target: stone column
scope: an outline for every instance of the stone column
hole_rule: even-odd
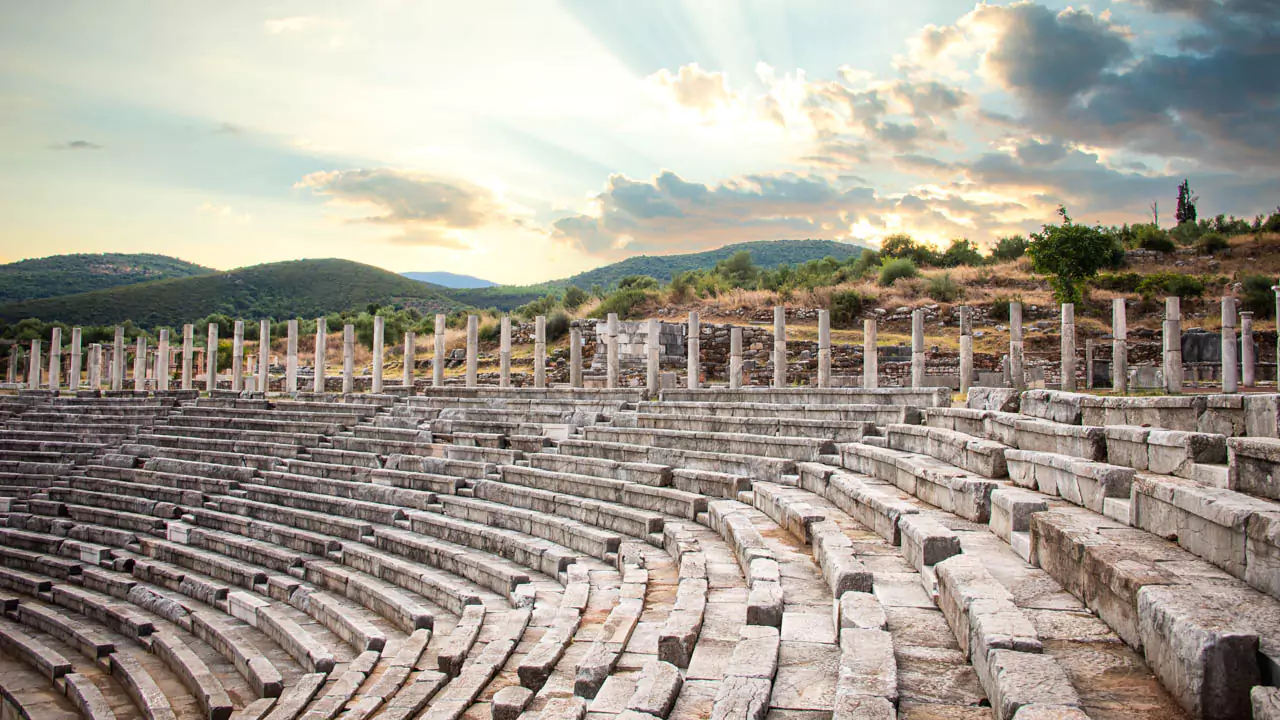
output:
[[[375,394],[381,394],[383,390],[383,385],[385,330],[385,320],[383,316],[374,316],[372,359],[372,371],[371,392]]]
[[[37,339],[31,341],[30,359],[28,365],[29,373],[28,384],[28,388],[32,390],[36,390],[40,389],[41,381],[41,341]]]
[[[912,344],[911,367],[911,388],[920,388],[924,386],[925,362],[924,315],[922,308],[912,311]]]
[[[1009,306],[1010,320],[1010,336],[1009,367],[1012,387],[1018,390],[1024,390],[1026,386],[1026,379],[1024,357],[1024,348],[1022,318],[1022,306],[1020,302],[1011,302]]]
[[[238,319],[234,324],[233,335],[232,377],[231,382],[233,392],[243,392],[244,356],[243,342],[244,332],[244,322]]]
[[[583,387],[582,359],[582,335],[580,327],[574,325],[570,330],[570,385],[574,388],[579,388]]]
[[[416,333],[412,331],[407,331],[404,336],[403,366],[402,373],[402,385],[408,389],[411,395],[414,382],[413,376],[416,359]]]
[[[1066,303],[1061,305],[1061,389],[1066,392],[1073,392],[1077,389],[1076,370],[1076,347],[1074,309],[1074,303]]]
[[[547,385],[546,372],[546,361],[547,357],[546,342],[546,316],[539,315],[535,319],[534,368],[534,386],[538,389],[546,389]]]
[[[96,391],[100,390],[101,382],[101,345],[93,342],[89,347],[88,389],[92,391]]]
[[[299,322],[297,318],[288,320],[287,327],[286,367],[285,392],[289,394],[296,394],[298,387],[298,360]]]
[[[6,378],[7,384],[15,384],[17,381],[18,344],[15,342],[10,348]]]
[[[1246,389],[1255,387],[1255,357],[1252,326],[1253,312],[1249,311],[1243,311],[1239,313],[1240,321],[1241,347],[1240,357],[1241,361],[1241,383]]]
[[[125,352],[124,329],[121,327],[115,327],[113,349],[111,375],[111,390],[118,391],[123,389],[125,366]]]
[[[258,375],[257,390],[265,394],[269,391],[270,359],[270,320],[264,319],[260,320],[258,364],[257,369]]]
[[[973,343],[971,309],[969,306],[959,306],[959,385],[961,394],[967,394],[972,385],[973,377]]]
[[[607,388],[617,388],[619,379],[619,356],[617,343],[618,329],[618,317],[616,313],[609,313],[607,317],[606,330],[606,384]]]
[[[354,393],[354,371],[355,337],[354,326],[348,323],[343,326],[343,361],[342,390],[344,394]]]
[[[511,386],[511,357],[512,347],[511,324],[510,316],[504,315],[500,320],[500,387],[507,388]]]
[[[780,389],[786,387],[787,379],[786,325],[785,316],[785,308],[781,306],[774,306],[774,388]]]
[[[864,389],[873,389],[878,388],[878,368],[877,323],[876,319],[864,319],[863,383]]]
[[[157,349],[155,367],[156,389],[162,391],[167,391],[169,387],[170,369],[169,330],[162,328],[159,332],[158,345]]]
[[[646,338],[646,388],[650,397],[654,397],[659,388],[659,322],[655,319],[649,319],[647,323]]]
[[[687,335],[687,388],[697,390],[700,386],[700,319],[698,311],[691,311],[688,316]]]
[[[49,356],[48,385],[48,389],[52,391],[56,391],[60,388],[61,382],[61,348],[62,332],[60,327],[52,328]]]
[[[217,385],[218,327],[217,323],[209,323],[208,330],[206,352],[206,391],[211,393],[216,389]]]
[[[830,326],[830,316],[828,310],[823,309],[818,311],[818,388],[827,388],[831,387],[831,374],[832,356]]]
[[[327,356],[327,319],[321,316],[317,321],[313,383],[313,393],[325,393],[325,367]]]
[[[1084,366],[1085,380],[1085,388],[1092,389],[1094,384],[1093,379],[1094,355],[1094,345],[1095,341],[1092,339],[1086,339],[1085,344],[1085,362]]]
[[[739,389],[742,383],[743,365],[743,353],[742,349],[743,339],[742,328],[733,326],[730,330],[730,348],[729,383],[730,389]]]
[[[444,365],[446,318],[445,314],[437,314],[435,318],[434,333],[434,351],[432,363],[433,379],[433,387],[442,387],[444,383]]]
[[[136,347],[133,373],[134,391],[146,390],[147,343],[144,336],[138,336],[136,343]]]
[[[1181,393],[1183,384],[1183,372],[1181,346],[1181,325],[1180,298],[1176,297],[1166,298],[1166,314],[1163,323],[1163,366],[1165,390],[1171,394]]]
[[[72,329],[70,353],[70,368],[68,380],[69,389],[73,392],[79,389],[81,385],[82,359],[82,332],[80,327],[75,327]]]
[[[1125,302],[1123,298],[1115,298],[1113,302],[1113,342],[1112,379],[1113,391],[1117,393],[1127,393],[1127,320]]]
[[[193,386],[194,335],[194,327],[190,323],[183,326],[183,345],[181,379],[181,390],[191,390]]]
[[[1223,297],[1221,301],[1221,362],[1222,388],[1224,393],[1234,393],[1238,391],[1238,364],[1236,330],[1236,300],[1231,297]]]
[[[465,387],[476,387],[477,383],[478,353],[478,317],[473,315],[467,315],[466,338],[465,379]]]

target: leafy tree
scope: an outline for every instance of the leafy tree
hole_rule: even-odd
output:
[[[1270,289],[1277,284],[1277,278],[1263,275],[1247,275],[1241,280],[1243,294],[1242,301],[1242,309],[1254,312],[1257,319],[1274,317],[1275,307],[1275,293]]]
[[[587,301],[588,297],[587,293],[576,285],[570,285],[566,290],[564,295],[563,302],[564,307],[570,310],[575,310]]]
[[[714,269],[715,273],[727,279],[733,287],[743,288],[756,286],[761,271],[754,261],[749,251],[742,250],[727,258],[716,263]]]
[[[993,262],[1006,262],[1016,260],[1024,255],[1028,246],[1028,242],[1026,238],[1020,235],[1001,237],[991,251],[991,258]]]
[[[1178,225],[1182,225],[1188,223],[1195,223],[1197,218],[1196,202],[1199,200],[1198,196],[1193,196],[1189,185],[1189,181],[1184,179],[1183,183],[1179,185],[1178,189],[1177,204],[1175,215]]]
[[[831,320],[836,327],[854,327],[861,315],[866,298],[854,290],[848,290],[832,294],[830,302]]]
[[[945,272],[939,275],[930,278],[926,291],[929,297],[940,302],[951,302],[959,298],[962,293],[960,286],[951,278],[950,274]]]
[[[1062,220],[1060,225],[1046,224],[1040,233],[1033,234],[1027,250],[1032,259],[1034,271],[1047,275],[1056,300],[1061,303],[1075,303],[1081,300],[1083,283],[1108,264],[1114,240],[1100,228],[1074,223],[1068,215],[1065,207],[1060,207],[1058,213]]]
[[[643,275],[631,275],[625,277],[620,280],[618,286],[619,290],[641,290],[658,289],[659,283],[654,277]]]
[[[942,260],[942,256],[926,244],[916,242],[909,235],[901,234],[887,236],[882,243],[880,254],[886,258],[902,258],[910,260],[917,266],[938,266]]]
[[[972,266],[982,265],[985,260],[975,244],[965,238],[954,239],[942,255],[940,266],[945,267]]]
[[[547,318],[545,329],[546,331],[546,337],[549,342],[555,342],[567,335],[569,332],[571,324],[571,319],[568,314],[563,311],[556,311]]]

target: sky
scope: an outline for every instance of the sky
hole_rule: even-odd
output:
[[[300,258],[342,257],[398,271],[448,270],[509,284],[551,280],[634,255],[699,251],[741,241],[820,238],[874,245],[893,232],[944,245],[962,236],[987,246],[1002,236],[1036,230],[1064,203],[1075,220],[1113,224],[1150,220],[1172,225],[1177,184],[1189,177],[1203,215],[1268,213],[1280,204],[1280,8],[1278,0],[1102,0],[1081,5],[1047,2],[973,4],[954,0],[489,0],[246,1],[146,0],[0,0],[0,262],[74,252],[154,252],[221,269]]]

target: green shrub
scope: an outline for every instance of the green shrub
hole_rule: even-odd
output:
[[[881,268],[879,278],[879,284],[883,286],[889,286],[899,279],[916,277],[918,273],[916,265],[913,261],[907,258],[895,258],[885,261]]]
[[[548,342],[555,342],[567,335],[570,329],[571,319],[568,314],[563,311],[556,311],[547,318],[546,323],[546,337]]]
[[[498,343],[501,339],[501,326],[499,322],[487,322],[480,325],[478,329],[478,338],[481,342],[490,343]]]
[[[1257,275],[1247,275],[1241,281],[1242,288],[1241,309],[1254,312],[1256,318],[1269,318],[1274,316],[1275,308],[1275,293],[1270,289],[1277,284],[1277,279],[1271,276]]]
[[[953,240],[941,257],[941,267],[976,266],[982,265],[985,260],[976,246],[967,239],[962,238]]]
[[[650,299],[651,295],[649,291],[638,289],[628,289],[617,291],[607,296],[591,315],[600,319],[606,318],[611,313],[616,313],[620,319],[632,319],[642,305]]]
[[[1188,275],[1176,273],[1155,273],[1144,277],[1136,286],[1136,290],[1145,300],[1149,300],[1172,296],[1176,296],[1183,299],[1202,296],[1205,290],[1205,283],[1201,279]]]
[[[618,285],[619,290],[637,289],[641,290],[656,289],[661,285],[654,277],[643,275],[629,275],[620,279]]]
[[[851,327],[855,326],[862,313],[866,299],[858,292],[851,290],[834,293],[831,297],[830,305],[831,317],[833,324],[838,327]]]
[[[1063,206],[1058,211],[1062,224],[1045,224],[1041,232],[1033,234],[1027,251],[1033,262],[1033,269],[1038,273],[1047,275],[1056,301],[1060,303],[1073,303],[1081,301],[1083,283],[1108,264],[1107,251],[1119,249],[1119,239],[1097,226],[1090,226],[1074,223]]]
[[[962,290],[958,284],[952,279],[949,273],[945,273],[930,278],[926,291],[929,297],[940,302],[951,302],[957,299],[961,296]]]
[[[1226,238],[1222,234],[1215,232],[1211,232],[1203,235],[1196,241],[1194,246],[1197,252],[1207,255],[1227,250],[1229,249],[1229,244]]]
[[[1010,303],[1015,302],[1021,303],[1022,299],[1020,295],[1015,295],[1011,297],[999,296],[992,301],[989,316],[993,319],[1007,322],[1010,318]]]
[[[1114,292],[1123,292],[1128,293],[1137,292],[1139,286],[1145,277],[1137,273],[1102,273],[1092,280],[1093,287]]]
[[[1142,249],[1164,253],[1170,253],[1176,249],[1174,243],[1165,232],[1153,226],[1143,224],[1137,233],[1137,246]]]

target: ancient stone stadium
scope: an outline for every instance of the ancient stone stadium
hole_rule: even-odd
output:
[[[1223,322],[1220,387],[1180,393],[1182,363],[1166,336],[1163,395],[1127,395],[1121,310],[1114,394],[1076,393],[1076,349],[1064,323],[1064,390],[1028,387],[1016,324],[1009,359],[1010,387],[975,387],[961,337],[960,393],[925,383],[923,322],[917,324],[909,384],[887,388],[872,361],[855,387],[832,387],[830,335],[823,312],[813,384],[793,385],[784,321],[775,324],[772,384],[747,384],[736,331],[727,383],[704,381],[695,332],[683,378],[661,368],[655,325],[634,387],[621,368],[629,339],[614,320],[604,325],[598,361],[573,344],[568,381],[548,379],[545,337],[538,322],[531,387],[512,387],[510,328],[504,324],[500,373],[491,384],[478,376],[475,322],[470,324],[464,373],[446,377],[442,342],[425,377],[415,377],[412,352],[395,382],[384,378],[382,326],[376,326],[369,391],[359,392],[348,325],[340,373],[299,366],[295,323],[284,362],[247,361],[239,322],[230,377],[196,350],[190,325],[179,349],[162,332],[155,360],[140,341],[130,375],[124,338],[82,351],[78,330],[65,354],[60,336],[30,343],[26,368],[0,397],[0,717],[247,720],[562,719],[976,720],[1278,718],[1280,708],[1280,395],[1257,392],[1251,344],[1238,361],[1234,324]],[[869,323],[869,358],[876,358],[874,321]]]

